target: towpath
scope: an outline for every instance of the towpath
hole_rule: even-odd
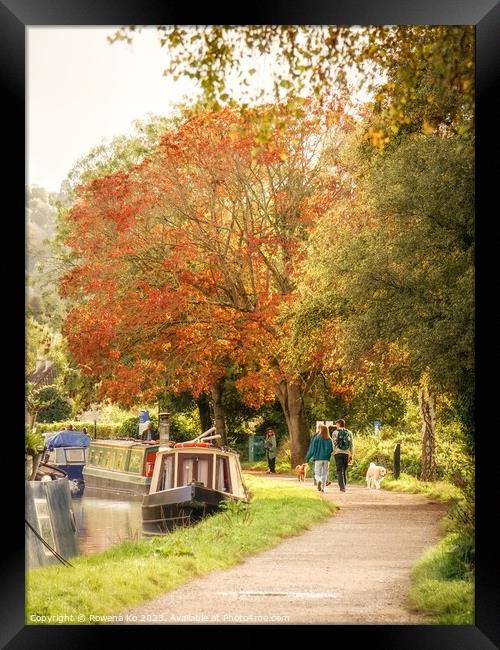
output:
[[[439,537],[439,522],[445,512],[445,506],[420,495],[404,494],[352,485],[342,494],[333,483],[323,498],[336,502],[340,509],[325,521],[298,535],[287,539],[274,548],[251,557],[235,567],[215,572],[197,579],[123,613],[132,622],[144,616],[146,624],[419,624],[428,622],[425,617],[412,611],[407,604],[411,568],[426,549],[436,543]],[[305,485],[313,487],[309,478]],[[297,480],[285,477],[278,480]]]

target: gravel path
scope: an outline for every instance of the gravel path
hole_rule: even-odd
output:
[[[440,521],[447,507],[423,496],[368,489],[360,486],[349,486],[344,494],[332,483],[324,497],[335,502],[341,509],[325,521],[298,535],[285,540],[279,546],[249,558],[237,566],[196,579],[155,599],[122,613],[125,624],[358,624],[421,624],[429,621],[408,608],[406,600],[410,585],[410,570],[425,549],[437,542]],[[314,489],[309,478],[306,484]]]

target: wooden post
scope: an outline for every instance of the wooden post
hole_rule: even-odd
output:
[[[393,469],[394,479],[398,479],[400,475],[400,443],[397,443],[394,448],[394,460]]]

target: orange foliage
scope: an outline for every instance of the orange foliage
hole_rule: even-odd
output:
[[[63,329],[75,359],[101,380],[101,394],[126,405],[154,396],[165,387],[174,391],[189,390],[193,395],[208,390],[231,362],[249,370],[237,383],[250,404],[258,405],[272,396],[273,385],[290,373],[280,353],[285,333],[277,318],[282,305],[295,299],[294,273],[304,254],[304,245],[318,216],[338,196],[339,188],[332,182],[319,181],[313,170],[324,133],[320,119],[312,111],[307,120],[290,118],[285,127],[276,130],[271,139],[256,147],[255,123],[228,110],[196,117],[164,135],[158,147],[137,167],[93,181],[77,189],[77,200],[69,215],[70,234],[66,242],[80,261],[62,280],[61,292],[75,302]]]

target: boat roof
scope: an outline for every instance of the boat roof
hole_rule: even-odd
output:
[[[46,444],[49,451],[51,451],[55,448],[64,447],[88,447],[91,439],[88,435],[81,431],[69,430],[65,430],[54,433],[46,438]]]
[[[158,453],[177,452],[190,452],[194,451],[204,453],[204,452],[208,453],[233,454],[238,455],[237,451],[233,449],[217,447],[218,446],[202,447],[191,445],[193,446],[172,447],[160,446]]]
[[[139,440],[135,439],[132,440],[128,439],[92,439],[90,445],[91,446],[103,446],[116,447],[129,448],[133,447],[140,448],[158,448],[159,444],[158,442],[152,443],[151,441],[143,442]]]

